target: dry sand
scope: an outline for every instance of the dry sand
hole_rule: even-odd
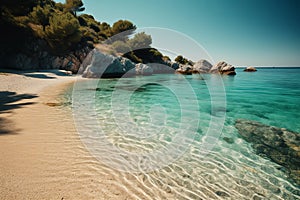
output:
[[[75,77],[65,75],[58,71],[50,71],[48,72],[22,73],[0,73],[0,199],[140,199],[150,199],[151,197],[145,193],[139,184],[132,184],[134,181],[126,185],[129,179],[135,179],[135,177],[117,172],[102,165],[93,158],[85,149],[79,139],[74,125],[70,108],[59,105],[60,99],[59,94],[61,94],[67,86],[75,80]]]

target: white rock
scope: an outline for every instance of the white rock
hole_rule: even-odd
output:
[[[153,74],[153,70],[150,66],[140,63],[139,63],[135,65],[136,74],[141,75],[151,75]]]
[[[202,59],[200,60],[193,65],[193,70],[194,72],[203,73],[207,73],[211,70],[212,66],[213,65],[206,60]]]
[[[95,49],[93,55],[91,62],[87,67],[83,73],[83,77],[92,78],[106,77],[110,78],[115,77],[122,77],[123,75],[130,76],[135,75],[135,70],[132,70],[135,68],[135,64],[133,62],[126,58],[120,57],[116,57],[109,55],[104,54],[100,52],[101,51]]]

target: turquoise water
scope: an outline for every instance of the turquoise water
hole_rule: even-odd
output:
[[[239,118],[255,120],[265,124],[286,128],[300,133],[300,69],[261,69],[253,73],[247,73],[237,68],[237,76],[220,76],[207,74],[186,76],[178,75],[159,75],[121,79],[106,79],[77,82],[73,91],[73,111],[76,124],[81,139],[93,156],[106,165],[116,170],[142,178],[127,181],[124,185],[130,194],[138,191],[130,186],[134,181],[142,185],[142,190],[145,195],[158,199],[170,198],[181,199],[300,199],[300,189],[289,181],[278,165],[254,154],[251,145],[240,138],[234,126],[234,121]],[[223,140],[225,136],[230,142]]]
[[[228,120],[239,118],[244,118],[258,121],[267,124],[286,128],[300,133],[300,81],[300,68],[297,69],[260,69],[254,73],[238,73],[238,76],[232,77],[227,77],[224,81],[226,89],[228,111],[227,112]]]

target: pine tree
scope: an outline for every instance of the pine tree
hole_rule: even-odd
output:
[[[78,19],[73,16],[72,14],[68,13],[63,13],[59,14],[56,14],[51,17],[49,22],[50,22],[48,26],[46,26],[45,32],[46,38],[45,38],[50,46],[51,47],[59,54],[63,53],[75,44],[76,44],[81,41],[82,34],[81,36],[81,31],[79,30],[80,26]]]
[[[79,11],[80,12],[81,12],[85,10],[85,7],[82,6],[84,5],[83,2],[80,0],[66,0],[66,11],[67,11],[71,12],[75,17]]]

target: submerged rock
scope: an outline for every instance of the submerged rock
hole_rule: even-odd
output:
[[[254,72],[258,70],[254,67],[250,66],[248,67],[247,67],[243,70],[246,72]]]
[[[223,137],[223,140],[229,144],[233,144],[234,143],[234,139],[229,137]]]
[[[227,193],[222,191],[217,191],[214,193],[221,197],[229,197],[231,196]]]
[[[237,128],[240,135],[247,141],[251,143],[253,147],[257,154],[268,157],[270,159],[274,162],[285,167],[290,178],[294,180],[300,186],[300,137],[299,133],[292,132],[285,129],[267,125],[254,121],[243,119],[238,119],[235,123],[235,127]]]
[[[63,103],[55,102],[48,102],[44,104],[51,107],[61,106],[62,104]]]
[[[210,69],[210,73],[218,73],[226,75],[236,75],[235,68],[235,67],[223,61],[218,63]]]

